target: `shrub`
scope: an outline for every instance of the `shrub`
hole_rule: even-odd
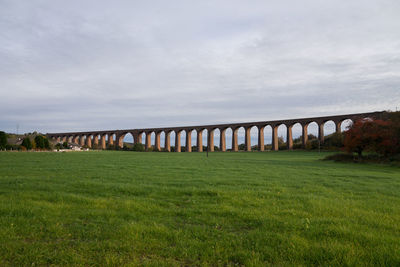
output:
[[[36,148],[40,149],[44,149],[45,147],[44,137],[40,135],[37,135],[34,139],[34,140],[36,147]]]
[[[5,149],[7,145],[7,134],[5,132],[1,131],[0,132],[0,149]]]
[[[320,147],[320,141],[317,139],[313,139],[315,140],[311,140],[311,149],[316,150],[314,149],[319,149]]]
[[[21,150],[21,147],[19,145],[15,145],[7,144],[5,148],[7,150]]]
[[[115,148],[115,146],[110,144],[108,144],[106,148],[108,150],[114,150]]]
[[[131,150],[136,151],[142,152],[145,151],[144,145],[141,143],[136,143],[133,145],[133,149]]]
[[[50,143],[48,139],[46,138],[44,138],[44,148],[46,149],[50,149]]]
[[[332,160],[338,162],[348,162],[355,161],[354,155],[352,154],[341,153],[337,153],[337,154],[330,155],[324,158],[324,160]]]
[[[264,150],[271,150],[272,149],[272,145],[264,145]]]
[[[286,143],[285,143],[278,145],[279,150],[287,150],[287,146]]]
[[[69,149],[68,142],[66,141],[62,143],[62,147],[66,149]]]
[[[32,143],[29,137],[25,137],[23,140],[22,144],[20,145],[22,146],[26,149],[24,150],[28,150],[32,149]]]
[[[304,146],[300,143],[296,143],[294,144],[293,145],[293,149],[302,149],[303,147]]]
[[[309,140],[306,142],[305,149],[307,150],[311,150],[312,148],[311,140]]]
[[[331,148],[342,148],[344,144],[344,137],[342,133],[340,132],[336,132],[325,138],[324,147]]]

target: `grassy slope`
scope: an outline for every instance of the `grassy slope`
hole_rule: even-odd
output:
[[[204,153],[145,153],[104,151],[100,152],[56,153],[0,153],[0,265],[45,264],[119,265],[123,264],[142,265],[232,265],[236,264],[257,265],[272,264],[295,265],[329,264],[333,265],[354,264],[400,265],[400,171],[398,167],[327,162],[317,160],[325,155],[311,152],[211,153],[208,159]]]

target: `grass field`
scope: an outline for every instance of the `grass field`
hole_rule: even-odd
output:
[[[0,265],[107,265],[111,266],[132,265],[149,266],[204,265],[208,266],[243,265],[255,266],[276,265],[375,265],[400,266],[400,168],[386,165],[374,165],[320,161],[327,154],[314,152],[210,153],[208,159],[204,153],[146,153],[105,151],[99,152],[44,153],[0,153]]]

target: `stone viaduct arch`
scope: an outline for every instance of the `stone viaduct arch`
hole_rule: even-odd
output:
[[[229,128],[232,132],[232,142],[231,151],[238,151],[238,130],[242,127],[245,131],[245,151],[251,151],[251,130],[254,126],[258,132],[258,137],[257,146],[259,151],[264,151],[264,129],[269,125],[272,129],[272,150],[278,150],[278,127],[282,125],[286,126],[286,145],[289,150],[293,149],[293,137],[292,128],[296,125],[301,125],[302,131],[302,144],[304,148],[308,140],[308,124],[315,122],[318,126],[318,138],[322,144],[324,141],[324,126],[326,122],[331,121],[335,124],[335,128],[336,132],[340,132],[343,121],[348,120],[354,121],[365,118],[384,119],[388,116],[385,111],[378,112],[338,115],[330,116],[269,121],[251,122],[224,124],[192,126],[137,129],[115,130],[80,132],[58,133],[47,133],[48,138],[61,142],[70,142],[91,148],[96,147],[102,149],[110,147],[122,148],[125,135],[129,133],[133,136],[134,143],[142,143],[142,136],[145,135],[145,145],[146,151],[152,147],[151,140],[152,133],[155,135],[154,149],[160,151],[163,149],[166,151],[171,151],[171,133],[175,133],[175,152],[181,152],[181,132],[186,134],[184,147],[186,152],[192,152],[192,132],[196,131],[196,144],[198,152],[203,152],[203,133],[207,131],[207,145],[210,152],[214,151],[214,130],[220,131],[219,147],[220,151],[226,151],[226,133]],[[161,136],[162,132],[165,136],[164,147],[161,147]]]

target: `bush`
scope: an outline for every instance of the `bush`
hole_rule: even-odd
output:
[[[325,138],[324,145],[324,147],[329,148],[342,148],[344,144],[344,137],[342,133],[340,132],[336,132],[332,134]]]
[[[336,162],[353,162],[360,163],[358,162],[371,163],[395,163],[395,164],[400,162],[400,154],[392,156],[388,158],[384,156],[375,153],[363,155],[364,156],[360,157],[356,154],[352,153],[338,153],[336,154],[330,155],[324,158],[323,160],[332,160]]]
[[[312,145],[310,140],[309,139],[306,143],[305,148],[307,150],[311,150],[312,149]]]
[[[264,150],[268,150],[266,151],[271,150],[272,150],[272,145],[264,145]]]
[[[324,158],[324,160],[332,160],[338,162],[352,162],[356,160],[356,159],[353,154],[339,153],[331,155],[330,155]]]
[[[141,152],[145,151],[145,148],[143,144],[141,143],[135,143],[133,146],[132,150],[134,151],[138,151]]]
[[[25,137],[23,140],[22,144],[20,145],[22,146],[26,149],[24,150],[28,150],[32,149],[32,143],[29,137]]]
[[[21,147],[19,145],[15,145],[7,144],[5,148],[7,150],[21,150]]]
[[[303,147],[304,146],[300,143],[296,143],[294,144],[293,145],[293,149],[302,149]]]
[[[106,148],[108,150],[114,150],[115,148],[115,146],[110,144],[108,144]]]
[[[311,149],[315,150],[320,148],[320,141],[317,139],[313,139],[315,140],[311,140]]]
[[[0,132],[0,149],[5,149],[7,145],[7,134],[5,132],[1,131]]]
[[[67,143],[66,141],[62,143],[62,147],[65,149],[69,149],[68,141]]]
[[[46,149],[50,149],[50,143],[48,139],[46,138],[44,138],[44,148]]]
[[[283,144],[279,144],[278,147],[279,150],[287,150],[287,146],[284,142]]]
[[[35,145],[37,149],[43,149],[47,148],[45,146],[45,138],[43,136],[39,135],[37,135],[34,139]],[[48,140],[46,139],[47,140],[47,144],[48,144]]]

